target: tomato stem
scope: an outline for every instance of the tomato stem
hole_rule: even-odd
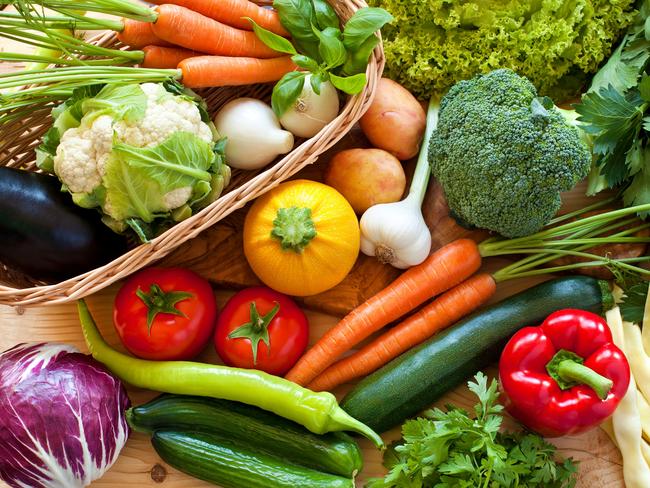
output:
[[[261,316],[257,309],[256,303],[253,300],[250,304],[250,320],[231,332],[228,336],[229,339],[242,338],[248,338],[251,344],[254,364],[257,364],[257,357],[259,342],[262,341],[270,348],[270,341],[268,329],[271,322],[279,311],[280,307],[279,303],[275,302],[273,309],[266,314]]]
[[[154,321],[158,313],[166,313],[187,318],[186,315],[177,308],[176,304],[181,301],[193,297],[192,293],[181,291],[175,291],[165,292],[156,284],[152,284],[146,294],[139,286],[135,294],[141,299],[148,309],[147,314],[147,325],[149,336]]]

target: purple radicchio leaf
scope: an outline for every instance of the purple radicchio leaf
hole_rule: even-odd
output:
[[[116,460],[127,439],[129,430],[124,414],[130,403],[123,385],[99,363],[68,344],[20,344],[0,354],[0,478],[12,487],[25,488],[74,488],[86,486],[103,475]]]

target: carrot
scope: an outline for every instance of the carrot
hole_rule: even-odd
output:
[[[246,58],[242,57],[206,56],[200,56],[183,60],[177,67],[181,69],[183,76],[183,84],[190,88],[212,87],[219,86],[244,85],[269,82],[278,80],[288,72],[293,71],[298,68],[291,60],[291,56],[286,56],[269,59]]]
[[[177,68],[180,62],[188,58],[202,56],[202,53],[181,48],[154,46],[147,46],[142,49],[144,53],[144,58],[141,66],[145,68],[151,68],[172,69]]]
[[[151,23],[125,18],[122,21],[124,26],[122,31],[117,33],[117,38],[123,43],[133,48],[138,49],[151,45],[164,46],[171,46],[171,44],[161,39],[154,34]]]
[[[329,391],[339,385],[359,377],[370,374],[391,360],[445,328],[450,326],[483,304],[492,297],[496,290],[496,283],[491,275],[482,273],[470,278],[441,295],[432,302],[354,354],[339,361],[328,368],[309,384],[308,388],[314,391]]]
[[[482,265],[478,247],[475,242],[469,239],[459,239],[443,247],[431,255],[422,263],[409,269],[383,290],[369,299],[346,316],[323,336],[294,366],[285,377],[301,385],[308,384],[344,353],[376,331],[422,304],[428,299],[453,287],[473,274]]]
[[[282,54],[268,47],[258,38],[254,32],[241,30],[221,23],[184,7],[174,5],[165,4],[158,6],[158,18],[153,25],[153,31],[158,37],[175,45],[210,54],[230,56],[242,56],[258,58],[270,58],[282,56]]]
[[[187,8],[225,24],[241,29],[252,30],[252,24],[245,18],[251,18],[260,26],[277,34],[289,38],[289,34],[280,22],[279,16],[277,11],[270,9],[261,7],[248,0],[152,0],[155,4],[169,3]]]

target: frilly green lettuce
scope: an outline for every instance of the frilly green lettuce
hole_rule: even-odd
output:
[[[401,83],[420,98],[427,99],[434,93],[442,94],[456,82],[498,68],[509,68],[530,79],[541,94],[560,100],[576,95],[589,74],[594,72],[611,52],[613,45],[634,17],[634,0],[405,0],[370,0],[369,4],[383,7],[393,15],[395,20],[383,30],[387,64],[387,76]]]

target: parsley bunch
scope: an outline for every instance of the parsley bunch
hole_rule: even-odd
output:
[[[650,13],[650,0],[641,0],[639,12],[620,44],[605,64],[594,77],[590,89],[575,107],[582,129],[593,138],[593,151],[596,156],[596,162],[589,177],[588,194],[593,195],[605,188],[622,188],[624,203],[628,206],[650,203],[650,25],[646,21]],[[641,216],[646,217],[649,212],[642,212]]]
[[[425,412],[424,417],[407,421],[402,428],[403,440],[391,446],[384,456],[384,464],[390,471],[384,479],[371,479],[365,488],[513,488],[517,487],[538,488],[575,487],[577,468],[570,458],[559,464],[554,459],[555,447],[536,434],[525,433],[500,432],[503,419],[503,406],[498,404],[497,380],[493,380],[488,388],[486,376],[480,372],[468,383],[469,389],[480,399],[474,408],[474,419],[466,410],[448,405],[446,412],[436,408]]]

